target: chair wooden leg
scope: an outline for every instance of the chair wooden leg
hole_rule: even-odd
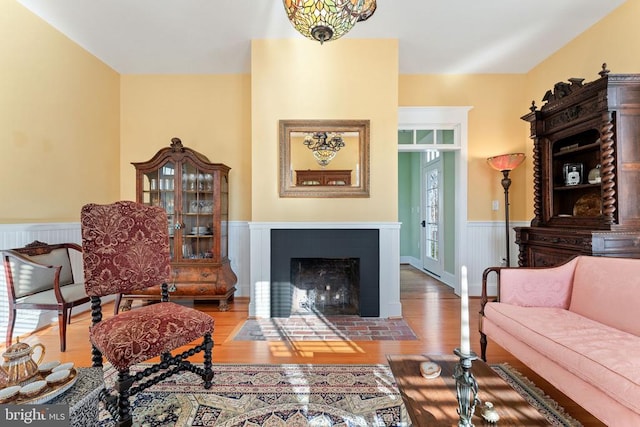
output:
[[[487,342],[487,338],[485,333],[480,332],[481,355],[481,359],[485,362],[486,362],[486,356]]]
[[[213,377],[212,362],[212,356],[213,342],[211,333],[205,334],[203,342],[204,346],[204,373],[203,377],[204,383],[204,388],[207,389],[211,388],[212,384]]]
[[[92,367],[103,367],[103,358],[102,354],[98,348],[92,345]]]
[[[14,308],[10,308],[8,314],[8,321],[6,333],[6,348],[9,348],[11,346],[12,340],[13,331],[15,323],[16,313],[16,309]]]
[[[125,371],[119,371],[117,380],[114,385],[114,389],[118,392],[118,418],[117,427],[127,427],[132,426],[132,416],[129,399],[129,391],[135,379],[129,373],[128,369]]]
[[[67,310],[63,308],[58,310],[59,327],[60,345],[60,351],[65,353],[66,349],[66,337],[67,315]]]

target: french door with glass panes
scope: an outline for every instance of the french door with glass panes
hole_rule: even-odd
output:
[[[437,151],[428,151],[423,154],[423,169],[422,198],[424,218],[422,224],[422,248],[423,268],[434,275],[439,277],[443,274],[442,249],[442,198],[443,194],[442,189],[443,185],[442,180],[442,165],[440,153]]]

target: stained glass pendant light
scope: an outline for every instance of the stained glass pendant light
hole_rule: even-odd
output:
[[[320,132],[315,132],[307,135],[303,143],[313,152],[313,155],[319,165],[323,167],[328,165],[330,161],[334,158],[339,150],[346,145],[339,133],[330,133],[322,131]]]
[[[361,22],[366,20],[373,15],[377,7],[377,5],[376,0],[365,0],[364,2],[363,9],[359,17],[358,22]]]
[[[376,9],[376,0],[282,0],[290,21],[296,30],[309,39],[316,40],[322,43],[340,38],[354,27],[355,23],[368,19]]]

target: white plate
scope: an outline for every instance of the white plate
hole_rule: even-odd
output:
[[[29,400],[28,403],[33,404],[40,404],[45,403],[51,400],[60,395],[75,385],[79,377],[80,376],[76,373],[70,377],[72,378],[55,385],[51,385],[52,390],[46,392]]]
[[[24,395],[29,397],[34,396],[41,392],[47,385],[47,381],[39,380],[40,381],[35,381],[28,384],[24,386],[20,389],[20,394]]]
[[[57,383],[63,381],[67,378],[68,378],[71,372],[69,369],[64,369],[62,370],[58,370],[50,374],[45,378],[46,382],[51,384],[53,383]]]
[[[3,402],[14,397],[15,396],[20,392],[21,386],[11,386],[0,390],[0,402]]]
[[[73,368],[74,364],[74,362],[66,362],[68,363],[64,363],[52,369],[52,372],[54,372],[62,370],[70,370]]]
[[[51,362],[46,362],[39,365],[38,367],[38,371],[42,373],[49,372],[53,369],[60,365],[61,361],[49,361]]]

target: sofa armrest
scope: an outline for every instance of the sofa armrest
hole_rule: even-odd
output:
[[[498,271],[499,295],[498,300],[503,303],[529,307],[554,307],[568,309],[570,303],[573,278],[578,258],[574,258],[563,264],[552,267],[506,268],[502,268]]]
[[[489,302],[489,298],[487,289],[488,287],[488,278],[491,273],[495,273],[497,276],[497,282],[498,296],[492,299],[492,302],[499,301],[500,279],[500,270],[504,267],[489,267],[484,270],[482,277],[481,309],[480,313],[483,317],[485,305]]]

